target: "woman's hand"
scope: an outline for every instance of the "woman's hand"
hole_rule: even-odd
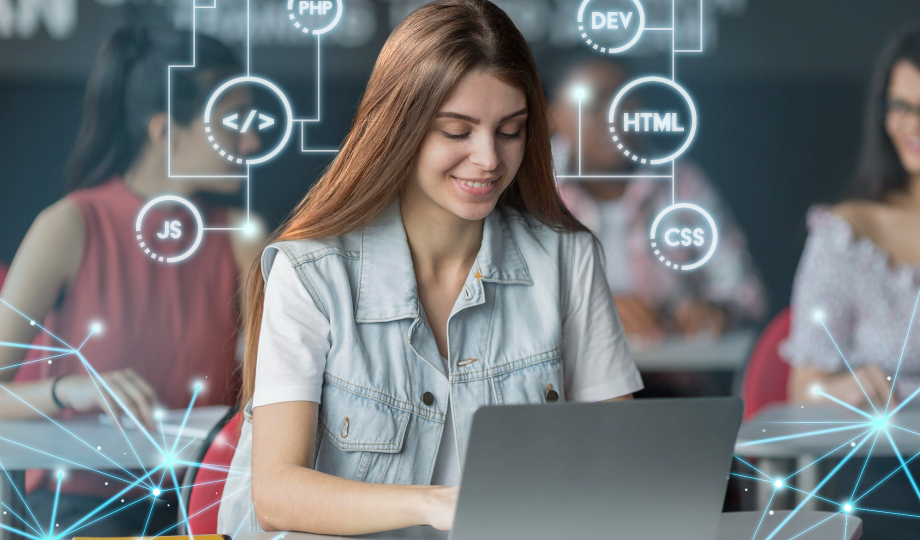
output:
[[[825,393],[856,407],[869,406],[868,398],[875,407],[885,407],[892,389],[886,373],[877,364],[854,369],[855,376],[848,372],[835,374],[829,377],[823,382],[818,383],[820,389]],[[891,395],[891,406],[897,406],[897,399]]]
[[[637,336],[652,341],[660,339],[663,335],[659,314],[653,305],[645,299],[634,296],[619,296],[615,295],[614,299],[626,336]]]
[[[436,529],[441,530],[450,530],[453,524],[457,502],[458,492],[458,487],[433,486],[427,494],[427,499],[424,512],[425,514],[425,522]]]
[[[870,402],[877,408],[880,406],[884,409],[892,389],[887,373],[876,365],[855,368],[851,374],[849,370],[834,373],[830,373],[806,366],[794,367],[790,375],[789,384],[789,396],[793,401],[801,403],[827,402],[826,394],[855,407],[868,407]],[[892,395],[889,407],[897,406],[899,400]]]
[[[131,368],[100,374],[102,378],[118,399],[114,399],[100,382],[93,381],[88,375],[72,375],[61,378],[56,387],[55,394],[64,405],[79,412],[88,412],[101,409],[118,425],[120,424],[114,416],[120,409],[118,401],[123,404],[123,409],[144,424],[147,429],[154,430],[153,414],[158,405],[158,400],[154,389]]]

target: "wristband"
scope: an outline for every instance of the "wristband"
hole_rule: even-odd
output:
[[[69,375],[64,375],[56,378],[53,382],[51,388],[51,396],[53,401],[60,410],[64,410],[68,407],[61,402],[56,393],[56,388],[60,380],[68,376]]]

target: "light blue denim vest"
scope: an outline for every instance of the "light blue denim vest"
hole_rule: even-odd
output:
[[[397,202],[365,229],[334,238],[278,242],[267,247],[262,257],[262,273],[267,277],[273,263],[291,264],[319,310],[331,321],[331,349],[327,355],[314,452],[314,470],[345,478],[375,483],[428,484],[431,478],[450,400],[459,457],[464,459],[473,412],[482,405],[541,403],[564,399],[563,363],[560,354],[562,321],[571,273],[575,233],[556,231],[517,211],[499,206],[485,218],[480,251],[450,315],[447,330],[449,373],[445,370],[418,296],[413,265]],[[255,516],[243,517],[252,508],[247,478],[239,479],[226,484],[219,533],[232,534],[244,520],[243,530],[259,531]],[[233,471],[248,469],[251,450],[251,421],[245,420]]]

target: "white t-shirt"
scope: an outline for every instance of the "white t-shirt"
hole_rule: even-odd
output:
[[[631,356],[616,308],[592,238],[586,235],[578,235],[575,247],[572,286],[567,311],[563,316],[561,349],[565,385],[564,396],[568,401],[600,401],[633,393],[643,388],[641,378]],[[253,407],[293,401],[312,401],[320,404],[326,357],[331,347],[329,322],[317,307],[283,253],[279,252],[269,274],[266,285],[262,324],[259,342]],[[431,484],[456,486],[459,482],[460,470],[451,413],[449,408]]]

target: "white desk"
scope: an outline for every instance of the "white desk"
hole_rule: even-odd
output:
[[[823,430],[844,428],[848,424],[835,424],[835,422],[868,422],[869,418],[835,405],[811,405],[807,406],[782,404],[768,407],[751,420],[741,424],[735,450],[736,455],[760,458],[797,458],[804,455],[823,455],[870,428],[851,429],[817,435],[756,444],[756,441]],[[920,451],[920,436],[897,429],[888,429],[902,454],[912,455]],[[898,412],[890,421],[894,424],[912,431],[920,432],[920,408],[908,406]],[[872,450],[872,456],[896,456],[894,450],[887,438],[881,435]],[[844,457],[852,448],[843,447],[830,455]],[[854,455],[866,456],[871,445],[866,443]],[[827,424],[793,424],[780,422],[832,422]]]
[[[784,526],[778,538],[789,538],[816,525],[818,525],[795,539],[799,540],[858,540],[862,533],[862,521],[853,516],[835,515],[823,512],[800,511]],[[759,512],[738,512],[722,514],[717,540],[764,540],[785,519],[789,512],[778,511],[771,515],[764,516]],[[362,538],[382,540],[446,540],[449,533],[437,531],[430,527],[413,527],[413,528],[348,538]],[[304,533],[247,533],[236,535],[233,540],[329,540],[347,537],[319,535]],[[763,516],[763,522],[755,539],[753,536]],[[846,535],[843,534],[846,525]],[[575,539],[576,535],[569,537]]]
[[[105,471],[144,468],[148,470],[163,463],[164,456],[143,433],[134,429],[126,429],[124,434],[110,425],[103,425],[95,415],[77,419],[57,421],[59,426],[46,419],[34,420],[0,421],[0,461],[20,491],[24,493],[25,469],[60,470],[84,470],[88,468]],[[193,434],[207,433],[227,412],[226,406],[196,408],[192,411],[186,425]],[[179,461],[195,461],[202,442],[193,436],[182,436],[175,447],[177,452],[175,459]],[[0,499],[18,511],[21,502],[14,492],[5,474],[0,473]],[[163,434],[151,433],[159,446],[163,446]],[[171,450],[176,436],[165,436]],[[16,518],[0,515],[6,525]],[[5,531],[0,530],[0,540],[11,538]]]
[[[640,371],[647,372],[678,371],[733,371],[742,369],[757,336],[756,330],[739,330],[728,332],[717,338],[702,336],[695,338],[688,338],[681,336],[666,336],[661,342],[653,344],[641,344],[633,340],[630,344],[634,359]]]

